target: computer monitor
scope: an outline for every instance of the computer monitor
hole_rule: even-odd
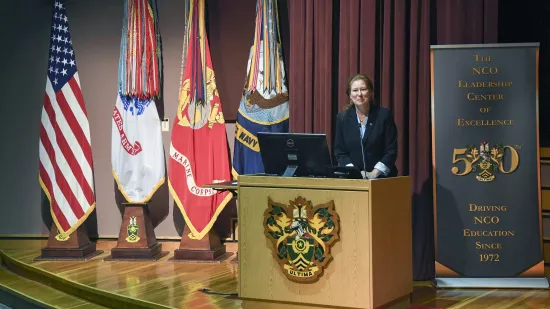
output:
[[[295,133],[286,133],[258,132],[257,136],[259,141],[260,151],[265,173],[270,175],[274,175],[288,177],[332,177],[333,173],[333,167],[326,136],[325,134]]]

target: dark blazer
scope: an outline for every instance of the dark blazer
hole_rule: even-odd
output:
[[[364,170],[361,146],[363,148],[365,159],[366,170],[370,172],[378,162],[381,162],[391,170],[387,176],[391,177],[397,175],[397,169],[395,165],[397,154],[397,129],[392,115],[389,109],[379,106],[375,104],[371,104],[368,116],[368,121],[363,139],[360,142],[360,126],[358,122],[355,107],[351,107],[339,113],[336,119],[336,133],[334,145],[334,152],[339,166],[345,166],[351,163],[360,170]]]

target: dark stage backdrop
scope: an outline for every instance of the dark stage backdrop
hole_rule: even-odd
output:
[[[348,76],[358,73],[365,73],[373,77],[375,85],[375,96],[380,104],[391,109],[394,115],[398,130],[398,167],[400,175],[411,175],[413,182],[413,232],[413,266],[415,280],[426,280],[434,278],[433,207],[431,167],[429,44],[497,43],[498,27],[498,0],[413,0],[409,1],[391,0],[382,1],[370,0],[323,1],[309,0],[292,1],[289,7],[290,33],[291,37],[290,52],[291,61],[290,86],[291,107],[290,124],[294,131],[333,133],[335,114],[350,101],[344,93]],[[321,122],[330,110],[330,129],[327,121]],[[331,32],[325,31],[330,24]],[[332,20],[326,19],[332,13]],[[333,77],[330,82],[326,75]],[[326,103],[329,96],[332,100]],[[332,49],[324,48],[332,45]]]
[[[512,5],[494,0],[279,0],[279,13],[290,94],[290,125],[292,131],[327,133],[332,141],[335,115],[349,100],[344,93],[345,80],[352,74],[362,72],[374,77],[377,101],[393,110],[399,131],[399,152],[398,165],[401,175],[410,175],[413,180],[413,207],[414,279],[421,280],[433,278],[433,215],[432,211],[429,76],[429,44],[451,44],[541,41],[541,117],[549,118],[545,81],[548,64],[544,57],[550,22],[536,23],[550,5],[541,0],[534,1],[538,5]],[[2,68],[3,111],[0,116],[1,169],[0,188],[3,197],[0,221],[0,234],[39,234],[45,232],[40,207],[41,197],[37,179],[39,122],[46,76],[51,7],[51,0],[6,1],[0,16],[6,25],[0,31],[7,44],[0,52],[4,60]],[[97,230],[100,235],[117,235],[120,222],[111,172],[110,153],[111,114],[115,96],[123,1],[101,0],[69,0],[67,9],[82,87],[90,118],[97,200]],[[226,119],[230,122],[234,119],[242,91],[247,58],[252,38],[256,0],[207,0],[207,21],[214,68]],[[179,0],[159,0],[160,27],[164,50],[165,95],[163,116],[173,120],[177,104],[185,17],[184,2]],[[181,215],[173,213],[173,201],[163,190],[156,199],[160,205],[170,205],[157,215],[157,236],[177,236],[181,225]],[[230,149],[233,145],[234,123],[227,123]],[[169,145],[170,132],[163,132],[165,150]],[[538,25],[543,28],[537,35],[532,33]],[[549,132],[543,120],[540,131]]]

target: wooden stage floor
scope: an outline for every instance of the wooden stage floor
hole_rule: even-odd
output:
[[[199,289],[210,289],[211,291],[230,294],[237,292],[237,264],[230,263],[234,255],[219,264],[172,262],[168,261],[172,253],[156,262],[135,262],[103,261],[110,250],[86,262],[33,261],[39,254],[40,250],[2,250],[0,256],[4,269],[0,269],[0,285],[12,285],[16,290],[16,279],[7,280],[7,270],[27,279],[39,282],[44,289],[56,289],[73,297],[84,298],[88,305],[67,305],[62,303],[64,298],[57,296],[58,303],[50,304],[56,308],[189,308],[197,309],[268,308],[278,309],[289,308],[313,308],[311,307],[297,307],[286,304],[248,303],[235,296],[205,294]],[[416,283],[412,297],[412,303],[407,305],[398,305],[390,308],[462,308],[466,309],[509,308],[550,308],[550,290],[499,290],[495,289],[475,290],[460,290],[456,289],[436,290],[427,283]],[[34,287],[31,291],[37,291],[41,288]],[[104,307],[93,305],[99,302]]]

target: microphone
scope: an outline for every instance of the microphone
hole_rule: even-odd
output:
[[[359,123],[358,122],[359,134],[360,140],[359,138],[360,143],[360,147],[362,154],[362,160],[365,174],[363,177],[363,179],[367,179],[366,172],[366,164],[365,159],[364,148],[362,143],[362,139],[363,137],[361,133],[361,124]],[[367,125],[372,125],[372,123],[371,123]]]

